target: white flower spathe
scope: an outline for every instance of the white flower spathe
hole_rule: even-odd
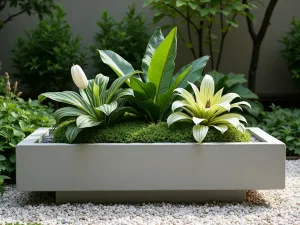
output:
[[[77,87],[81,89],[86,89],[88,86],[88,81],[86,76],[84,72],[80,66],[78,65],[73,65],[71,68],[71,72],[72,78]]]

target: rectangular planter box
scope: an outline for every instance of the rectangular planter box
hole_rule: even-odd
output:
[[[183,202],[220,201],[242,201],[245,197],[246,190],[271,189],[283,189],[285,185],[285,145],[281,142],[258,128],[248,128],[248,130],[262,142],[251,143],[161,143],[145,144],[141,143],[121,144],[110,143],[88,144],[70,144],[40,143],[44,135],[49,135],[50,128],[39,128],[16,146],[17,187],[18,191],[56,191],[57,202],[82,202],[86,201],[99,202]]]

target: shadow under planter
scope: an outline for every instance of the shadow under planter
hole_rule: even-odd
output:
[[[121,144],[112,143],[82,144],[40,143],[43,137],[49,134],[51,128],[40,128],[18,144],[16,148],[17,182],[17,190],[22,191],[56,191],[56,203],[75,202],[114,203],[119,202],[141,203],[146,202],[161,202],[184,203],[214,201],[245,201],[246,190],[281,189],[285,188],[285,145],[281,142],[258,128],[248,128],[251,134],[261,141],[260,142],[238,143],[161,143],[145,144],[141,143]]]

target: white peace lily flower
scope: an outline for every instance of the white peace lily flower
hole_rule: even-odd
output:
[[[81,89],[86,89],[88,86],[88,81],[86,76],[84,72],[80,66],[78,65],[73,65],[71,68],[71,72],[72,78],[77,87]]]
[[[234,99],[241,96],[235,93],[229,93],[222,96],[223,88],[214,95],[215,87],[213,78],[209,75],[205,75],[201,83],[199,90],[194,84],[190,83],[191,86],[195,95],[194,96],[186,90],[182,88],[175,89],[175,93],[183,98],[183,100],[178,100],[172,103],[172,109],[173,113],[167,119],[168,126],[176,122],[185,120],[193,122],[195,124],[193,128],[193,135],[196,141],[200,143],[204,140],[210,127],[213,127],[221,132],[222,134],[227,131],[228,125],[232,125],[240,131],[245,133],[245,126],[242,122],[247,123],[246,119],[242,116],[236,113],[227,113],[233,108],[243,109],[239,105],[244,105],[251,107],[249,103],[244,101],[238,102],[231,104]],[[181,111],[177,112],[175,111],[179,108]]]

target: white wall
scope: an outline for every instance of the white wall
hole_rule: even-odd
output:
[[[300,20],[300,15],[299,11],[300,5],[300,1],[296,0],[279,1],[277,6],[265,39],[262,46],[258,72],[257,89],[257,94],[285,94],[294,93],[296,90],[288,72],[286,62],[281,58],[280,53],[284,46],[277,41],[283,33],[288,30],[289,22],[293,15]],[[71,0],[62,0],[58,1],[63,6],[67,13],[67,19],[71,26],[74,33],[79,34],[82,38],[82,43],[87,47],[91,45],[93,41],[93,34],[97,31],[96,22],[100,17],[102,10],[108,9],[109,13],[120,20],[127,10],[128,3],[136,2],[137,11],[141,12],[148,22],[151,23],[154,13],[148,8],[142,8],[143,0]],[[223,58],[220,70],[224,72],[247,73],[251,51],[251,42],[243,17],[240,21],[240,27],[230,32],[226,41]],[[11,50],[18,36],[22,35],[25,29],[29,29],[34,28],[38,22],[36,16],[30,17],[23,15],[10,22],[0,33],[0,59],[3,63],[3,71],[11,71],[10,66]],[[185,64],[192,60],[192,57],[189,50],[185,48],[181,42],[179,45],[177,62],[178,66]],[[264,9],[262,8],[255,11],[258,23],[261,21]],[[10,9],[7,9],[0,14],[1,19],[5,18],[8,14],[14,12]],[[155,26],[150,26],[150,33],[154,30]],[[89,72],[95,71],[90,66]],[[180,27],[184,33],[184,28]],[[269,1],[265,0],[266,4]]]

